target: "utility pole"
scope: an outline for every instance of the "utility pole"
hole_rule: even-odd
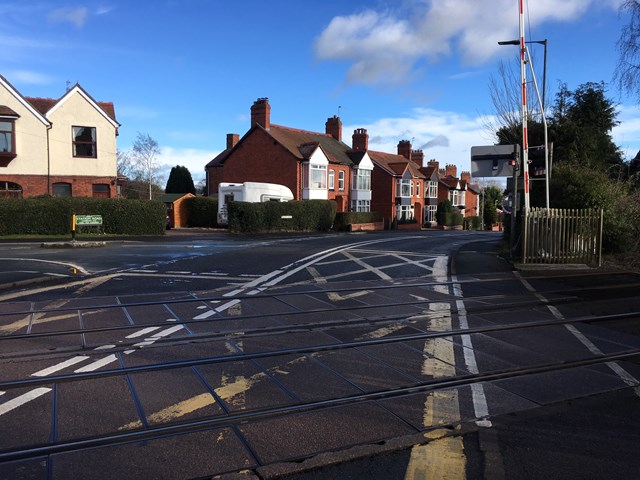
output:
[[[520,56],[521,78],[522,100],[522,114],[523,160],[524,201],[525,212],[530,208],[529,193],[529,182],[528,140],[527,119],[528,114],[527,103],[527,85],[526,72],[527,52],[525,40],[524,19],[524,0],[519,0],[519,20],[520,42]]]

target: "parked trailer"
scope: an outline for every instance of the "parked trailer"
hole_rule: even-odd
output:
[[[245,182],[243,183],[223,183],[219,184],[218,193],[218,209],[217,220],[219,225],[228,225],[228,211],[227,206],[230,201],[240,201],[256,203],[262,202],[275,201],[280,202],[294,200],[293,194],[289,188],[283,185],[258,182]]]

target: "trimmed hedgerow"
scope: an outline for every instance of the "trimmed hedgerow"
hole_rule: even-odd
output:
[[[162,202],[152,201],[117,199],[40,197],[24,199],[0,199],[0,235],[71,235],[72,215],[101,215],[103,222],[101,231],[108,234],[139,235],[163,235],[165,228],[166,207]]]
[[[280,231],[327,231],[331,229],[336,215],[336,205],[335,201],[313,200],[305,200],[301,201],[252,203],[235,201],[228,204],[229,220],[229,231],[240,233],[258,233]]]

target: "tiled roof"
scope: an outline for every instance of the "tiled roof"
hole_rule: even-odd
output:
[[[450,189],[456,189],[458,185],[459,179],[455,177],[449,176],[441,176],[439,179],[440,183],[442,183]]]
[[[57,104],[59,100],[50,98],[28,97],[24,97],[36,110],[44,116]],[[115,110],[113,102],[95,102],[112,120],[116,121]]]
[[[211,167],[218,167],[222,166],[233,149],[231,148],[230,148],[223,151],[215,157],[208,163],[206,164],[205,169]]]
[[[420,171],[418,165],[401,155],[387,153],[374,151],[368,151],[369,156],[374,163],[388,173],[395,176],[402,176],[407,168],[414,178],[426,178]]]
[[[327,134],[302,130],[271,124],[268,133],[283,146],[296,157],[302,160],[308,159],[308,155],[311,155],[317,147],[321,147],[330,162],[339,164],[350,165],[354,163],[349,155],[351,148],[344,143]]]
[[[0,115],[6,116],[19,117],[19,115],[14,111],[10,108],[8,106],[0,105]]]

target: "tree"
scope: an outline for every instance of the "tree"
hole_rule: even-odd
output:
[[[193,181],[190,171],[186,167],[178,165],[172,168],[165,189],[165,193],[190,193],[195,194],[196,190]]]
[[[623,28],[619,39],[617,45],[619,56],[616,68],[614,74],[614,80],[617,84],[620,91],[626,92],[640,99],[640,2],[636,0],[625,0],[620,7],[620,12],[629,14],[628,22]]]
[[[571,91],[563,83],[555,99],[550,126],[549,138],[554,144],[554,163],[566,162],[601,170],[608,170],[613,166],[623,164],[622,153],[611,137],[611,130],[618,125],[616,106],[613,101],[606,97],[606,88],[604,82],[599,83],[589,82],[579,86],[576,90]]]
[[[152,199],[153,184],[159,182],[159,166],[157,158],[160,153],[160,149],[158,143],[147,133],[138,132],[132,148],[132,156],[135,168],[146,181],[148,185],[148,189],[149,199]]]

